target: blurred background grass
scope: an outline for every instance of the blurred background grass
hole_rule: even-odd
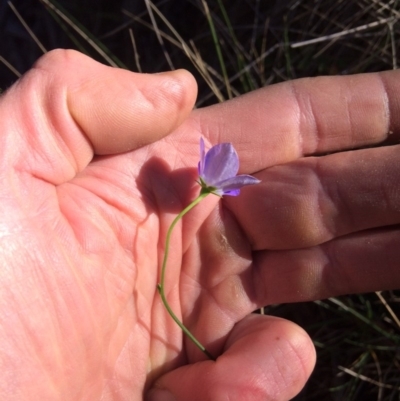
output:
[[[185,67],[196,76],[200,88],[197,106],[201,107],[225,100],[260,87],[295,78],[322,75],[352,74],[397,68],[398,62],[400,26],[398,22],[400,12],[399,1],[358,0],[136,0],[0,0],[0,88],[6,89],[46,51],[56,48],[74,48],[104,63],[143,72],[155,72]],[[400,291],[348,296],[321,301],[288,305],[273,305],[265,308],[265,313],[281,316],[296,322],[308,331],[314,341],[318,354],[317,367],[305,389],[295,399],[299,401],[323,400],[400,400],[400,330],[399,311]]]

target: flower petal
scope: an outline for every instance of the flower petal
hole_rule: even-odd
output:
[[[261,181],[249,175],[239,175],[220,182],[215,183],[215,187],[222,191],[222,195],[226,195],[235,196],[239,195],[240,189],[244,186],[257,184],[261,182]]]
[[[238,196],[240,193],[240,189],[233,189],[231,190],[227,190],[222,192],[222,195],[219,196],[221,196],[225,195],[232,196]]]
[[[216,183],[226,180],[235,176],[239,168],[239,161],[238,156],[232,144],[228,143],[223,143],[214,146],[209,150],[205,156],[205,158],[202,170],[202,178],[207,184],[207,185],[216,187]]]

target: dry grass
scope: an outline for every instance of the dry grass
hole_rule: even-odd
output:
[[[251,0],[168,0],[133,2],[121,0],[120,4],[108,1],[92,1],[15,0],[8,12],[12,29],[3,28],[4,43],[0,46],[1,87],[6,87],[22,73],[42,52],[55,47],[74,47],[108,64],[145,72],[152,72],[185,67],[195,74],[200,85],[199,107],[228,99],[257,88],[286,80],[307,76],[349,74],[397,68],[400,31],[398,1],[360,0],[289,0],[273,1]],[[309,383],[296,400],[370,400],[387,401],[400,399],[400,353],[399,293],[388,292],[345,297],[302,304],[268,306],[265,312],[294,320],[308,331],[314,340],[318,353],[317,367]],[[32,6],[37,10],[32,17]]]

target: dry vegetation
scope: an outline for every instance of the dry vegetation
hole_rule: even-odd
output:
[[[76,48],[106,63],[136,71],[151,72],[176,68],[187,68],[197,76],[200,87],[198,107],[222,101],[262,86],[299,77],[322,75],[351,74],[397,68],[400,36],[400,9],[398,1],[360,0],[289,0],[285,1],[241,0],[211,0],[107,1],[15,0],[11,6],[0,10],[7,24],[3,24],[0,51],[0,86],[5,88],[32,64],[42,52],[58,47],[71,47]],[[268,306],[266,312],[296,321],[310,333],[318,350],[318,365],[309,383],[296,400],[372,400],[385,401],[400,400],[400,353],[399,291],[344,297],[303,304]]]

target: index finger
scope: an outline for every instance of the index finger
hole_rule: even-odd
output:
[[[85,168],[95,155],[110,155],[134,150],[163,138],[183,122],[192,109],[197,91],[195,80],[189,73],[182,70],[163,74],[138,74],[126,70],[113,68],[101,64],[78,52],[71,50],[54,50],[41,57],[30,71],[26,74],[0,98],[0,119],[2,123],[1,148],[5,169],[14,168],[55,184],[71,179],[79,171]]]
[[[224,103],[195,111],[192,116],[192,123],[197,124],[199,131],[213,143],[232,142],[239,154],[241,162],[241,172],[251,173],[273,165],[285,163],[307,155],[313,155],[357,148],[380,143],[390,138],[397,141],[400,137],[400,71],[388,71],[386,72],[345,76],[308,78],[291,81],[258,90]]]

